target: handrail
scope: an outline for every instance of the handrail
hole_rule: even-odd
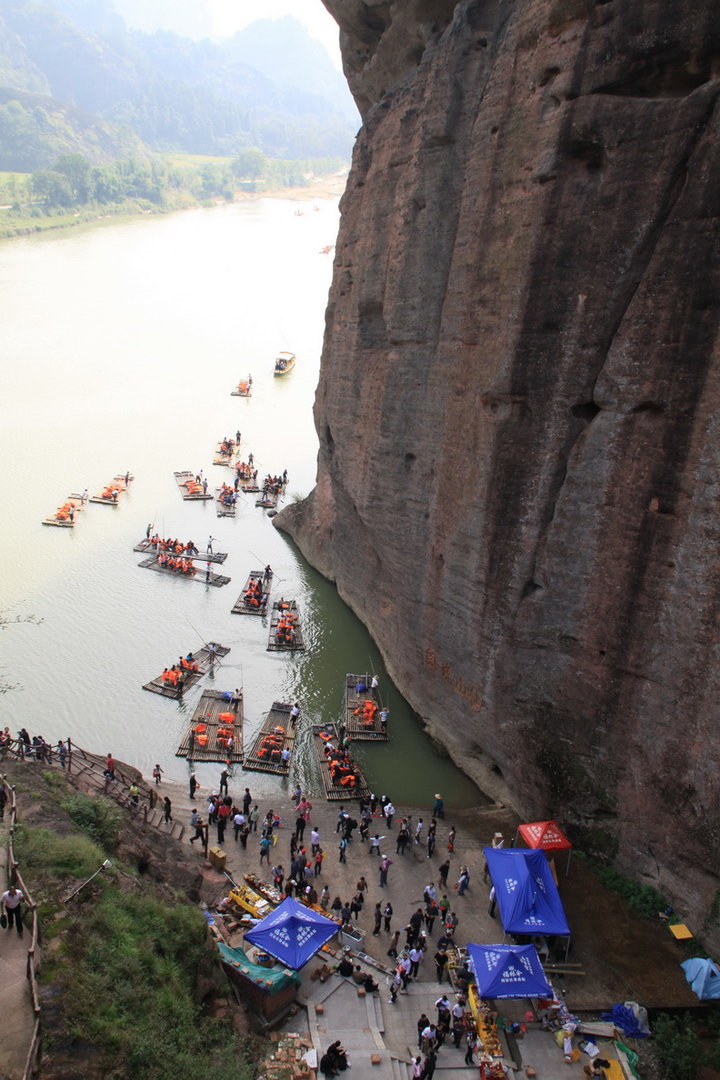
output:
[[[28,909],[31,913],[31,937],[26,960],[26,976],[28,980],[32,1007],[35,1018],[35,1025],[26,1060],[22,1080],[29,1080],[38,1073],[41,1044],[41,1011],[35,969],[35,960],[39,938],[39,924],[36,905],[19,869],[19,865],[14,855],[14,836],[17,825],[17,805],[15,789],[4,775],[0,774],[0,783],[8,796],[6,807],[10,817],[7,853],[7,866],[9,882],[20,887]]]

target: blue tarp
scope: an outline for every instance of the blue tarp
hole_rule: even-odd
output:
[[[613,1023],[615,1027],[623,1031],[625,1035],[640,1038],[646,1037],[650,1032],[643,1029],[636,1016],[634,1011],[626,1004],[616,1003],[611,1010],[600,1014],[602,1020],[609,1021]]]
[[[496,896],[501,922],[506,933],[529,935],[569,935],[570,931],[559,895],[546,856],[542,850],[514,849],[495,849],[487,846],[484,851]]]
[[[720,971],[717,966],[712,960],[705,958],[692,958],[684,961],[681,965],[685,973],[686,978],[692,989],[701,1000],[720,999]]]
[[[476,978],[479,997],[491,998],[553,997],[553,991],[546,977],[534,945],[518,946],[505,944],[489,945],[468,944],[467,948]]]
[[[245,934],[245,940],[270,954],[288,967],[298,970],[339,930],[337,923],[290,898],[286,898],[280,905],[253,928]]]

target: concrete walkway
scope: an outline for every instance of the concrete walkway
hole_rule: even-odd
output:
[[[390,901],[394,909],[391,930],[404,928],[413,912],[423,904],[423,889],[430,880],[438,884],[438,866],[449,857],[451,865],[446,892],[459,919],[457,943],[503,941],[500,923],[487,914],[488,886],[482,882],[482,847],[498,829],[512,839],[515,824],[507,810],[490,807],[473,812],[472,828],[459,815],[456,821],[450,815],[438,823],[436,852],[428,859],[425,845],[414,845],[403,855],[396,853],[397,829],[402,816],[423,817],[426,827],[432,815],[426,810],[399,808],[391,831],[383,829],[380,817],[370,833],[386,834],[381,847],[393,861],[386,889],[379,886],[378,859],[356,838],[350,843],[346,863],[340,863],[336,827],[339,805],[313,798],[312,824],[318,827],[326,856],[321,876],[313,880],[318,892],[327,881],[331,897],[352,898],[358,878],[365,876],[369,887],[357,927],[365,931],[364,950],[383,970],[392,962],[387,956],[390,934],[373,935],[375,903]],[[303,980],[297,999],[303,1007],[282,1025],[282,1030],[310,1037],[319,1057],[331,1042],[341,1038],[352,1064],[351,1080],[406,1080],[413,1055],[417,1053],[417,1020],[424,1011],[430,1018],[436,1017],[435,1000],[450,987],[437,983],[432,958],[441,929],[436,922],[419,978],[409,984],[407,993],[400,993],[395,1005],[390,1004],[384,973],[374,966],[366,965],[380,985],[380,993],[363,997],[353,982],[334,974],[323,984],[310,977],[321,961],[312,959],[301,972]],[[506,1061],[511,1074],[524,1077],[526,1065],[535,1068],[538,1080],[581,1080],[588,1057],[568,1066],[551,1034],[537,1029],[518,1042],[520,1068],[517,1072],[506,1042]],[[230,783],[230,795],[240,802],[247,784],[263,816],[271,806],[282,817],[276,844],[270,851],[270,865],[280,862],[289,870],[289,839],[295,824],[294,804],[274,790],[267,790],[268,780],[262,774],[240,773]],[[269,882],[271,869],[259,859],[259,834],[252,834],[245,851],[228,829],[222,847],[226,855],[226,869],[237,882],[248,871]],[[158,793],[171,795],[174,819],[185,821],[195,806],[206,819],[206,791],[199,792],[193,803],[180,785],[161,783]],[[438,1055],[437,1071],[478,1077],[478,1067],[464,1065],[465,1046],[455,1050],[451,1038]],[[218,900],[230,885],[198,855],[206,880],[206,895],[214,888]],[[498,1002],[501,1014],[509,1020],[523,1020],[529,1002]],[[453,886],[464,863],[471,868],[471,885],[465,895],[459,897]],[[447,837],[451,824],[457,827],[454,853],[447,853]],[[306,826],[304,841],[309,851],[311,825]],[[210,846],[217,844],[215,829],[211,829]],[[183,844],[188,844],[192,831],[186,828]],[[356,803],[347,807],[358,818]]]
[[[28,949],[31,939],[31,928],[26,926],[21,938],[14,929],[0,929],[0,975],[2,1022],[0,1026],[0,1071],[13,1080],[20,1080],[23,1074],[35,1026],[35,1017],[32,1006],[29,983],[27,977]],[[9,809],[0,828],[0,883],[4,892],[8,884],[7,855]],[[29,914],[24,904],[22,909]]]

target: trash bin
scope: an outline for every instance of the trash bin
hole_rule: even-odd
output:
[[[211,865],[218,870],[223,871],[225,868],[227,856],[225,851],[218,846],[214,846],[209,849],[208,859]]]

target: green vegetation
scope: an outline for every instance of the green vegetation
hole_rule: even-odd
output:
[[[702,1056],[700,1041],[691,1023],[681,1017],[659,1014],[653,1025],[653,1034],[663,1080],[695,1080]]]
[[[236,192],[257,193],[309,186],[314,176],[337,173],[342,167],[342,159],[288,160],[269,158],[259,151],[248,150],[234,159],[215,156],[173,154],[149,158],[128,158],[102,166],[94,166],[81,154],[62,154],[51,167],[28,174],[13,172],[0,173],[0,237],[82,223],[100,216],[167,211],[233,199]]]
[[[112,868],[94,877],[105,857],[105,848],[116,849],[123,817],[109,801],[77,793],[65,783],[50,785],[43,774],[35,775],[24,792],[33,802],[42,794],[42,812],[54,828],[19,825],[15,835],[15,853],[35,897],[46,942],[52,941],[39,975],[56,1006],[52,1022],[47,1016],[44,1040],[48,1059],[81,1056],[90,1072],[114,1080],[196,1080],[199,1068],[229,1080],[252,1080],[254,1041],[237,1037],[230,1020],[217,1020],[197,996],[200,985],[206,995],[224,984],[218,980],[216,953],[208,941],[206,920],[195,906],[121,864],[114,855]],[[63,902],[84,881],[85,885],[68,903]],[[64,788],[56,799],[49,789]]]
[[[197,910],[182,906],[170,906],[146,896],[122,894],[111,882],[104,882],[104,893],[98,902],[83,907],[82,915],[75,918],[69,934],[73,963],[64,967],[59,979],[64,991],[65,1028],[69,1036],[103,1049],[104,1075],[110,1080],[196,1080],[199,1061],[204,1072],[231,1080],[251,1080],[252,1068],[228,1025],[202,1017],[194,1000],[195,975],[208,969],[213,960],[207,946],[205,921]]]
[[[644,918],[653,919],[657,918],[658,914],[665,909],[667,902],[655,888],[632,880],[619,873],[611,867],[595,867],[596,874],[605,886],[623,896],[628,902],[631,908]]]
[[[114,851],[118,843],[123,816],[117,804],[105,798],[93,797],[80,793],[76,793],[62,800],[60,804],[72,821],[76,825],[94,842],[106,851]]]

